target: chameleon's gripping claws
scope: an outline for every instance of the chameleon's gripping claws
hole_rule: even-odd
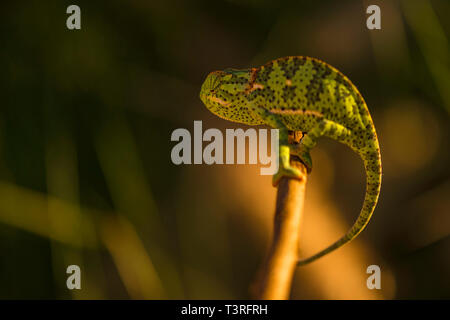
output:
[[[200,97],[209,110],[220,117],[228,120],[251,125],[265,124],[280,130],[280,153],[279,172],[272,178],[275,186],[282,176],[299,177],[298,170],[290,166],[289,159],[288,130],[308,132],[298,146],[290,146],[292,154],[299,156],[310,172],[312,165],[309,152],[316,144],[318,139],[323,136],[329,137],[347,145],[360,155],[364,163],[367,179],[364,203],[357,220],[347,234],[330,246],[309,258],[299,261],[298,265],[307,264],[331,252],[352,240],[363,230],[369,221],[377,203],[381,184],[381,159],[377,135],[367,106],[360,93],[347,77],[325,62],[310,57],[296,56],[273,60],[261,67],[242,70],[231,69],[213,72],[208,76],[201,88]]]
[[[300,179],[302,175],[299,169],[295,168],[290,165],[290,147],[287,145],[282,145],[281,147],[280,145],[279,156],[279,167],[278,172],[274,175],[273,176],[272,180],[272,184],[274,187],[278,185],[279,182],[282,177],[289,177],[293,178]]]
[[[301,180],[302,173],[296,168],[295,168],[291,166],[288,167],[280,167],[277,173],[273,175],[272,180],[272,184],[275,188],[277,186],[282,177],[289,177]]]

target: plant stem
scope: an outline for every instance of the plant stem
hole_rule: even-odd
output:
[[[276,300],[284,300],[289,298],[292,281],[298,258],[300,233],[303,208],[307,177],[306,168],[297,158],[292,156],[291,159],[291,165],[297,168],[302,172],[302,176],[300,180],[291,178],[283,177],[279,183],[278,187],[276,205],[273,241],[268,255],[262,269],[256,285],[256,291],[255,298],[259,299]]]

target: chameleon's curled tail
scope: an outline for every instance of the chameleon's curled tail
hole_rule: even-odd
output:
[[[360,214],[358,218],[352,227],[347,233],[347,234],[330,246],[316,254],[308,258],[297,261],[298,266],[304,265],[314,261],[327,254],[333,251],[354,239],[366,226],[371,218],[373,212],[377,203],[381,185],[381,159],[379,151],[368,151],[364,152],[359,152],[364,162],[366,173],[366,190],[364,202]],[[375,150],[379,150],[377,144]]]

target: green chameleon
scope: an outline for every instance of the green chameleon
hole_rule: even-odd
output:
[[[271,61],[261,67],[241,70],[229,69],[210,73],[201,87],[200,98],[211,112],[224,119],[250,125],[266,125],[279,129],[279,170],[273,177],[273,183],[275,187],[283,176],[298,178],[300,174],[299,170],[290,166],[290,154],[298,156],[310,172],[312,168],[310,151],[321,136],[329,137],[347,145],[360,155],[364,163],[367,180],[365,198],[359,217],[347,234],[330,246],[309,258],[298,261],[298,265],[307,264],[329,253],[355,238],[368,224],[377,203],[381,184],[381,161],[379,145],[374,125],[365,102],[357,89],[346,76],[328,64],[315,58],[300,56],[291,56]],[[300,131],[304,134],[299,144],[293,145],[288,144],[288,131]]]

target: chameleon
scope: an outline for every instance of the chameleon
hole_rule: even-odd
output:
[[[324,135],[348,146],[360,156],[364,164],[366,176],[366,189],[363,205],[357,220],[344,236],[328,247],[308,258],[297,261],[297,265],[304,265],[314,261],[339,248],[357,237],[367,225],[377,204],[381,186],[382,168],[379,144],[374,124],[365,101],[354,84],[338,70],[325,62],[315,58],[304,56],[289,56],[273,60],[258,68],[240,69],[229,69],[211,72],[206,78],[200,89],[200,99],[212,113],[227,120],[249,125],[265,125],[279,129],[279,168],[277,173],[273,175],[272,183],[276,187],[282,177],[300,178],[300,171],[290,165],[290,154],[299,157],[309,173],[313,169],[310,151],[316,144],[318,139]],[[288,135],[292,132],[301,131],[303,135],[298,144],[288,144]]]

